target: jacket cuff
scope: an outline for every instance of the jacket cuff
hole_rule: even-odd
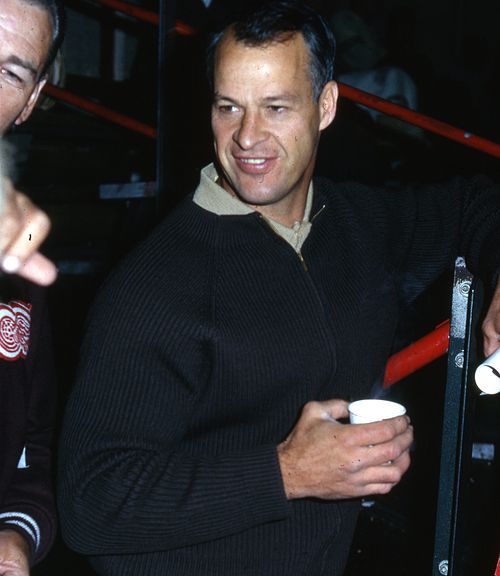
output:
[[[291,506],[286,496],[278,460],[277,449],[273,444],[258,449],[253,452],[245,454],[245,462],[241,462],[240,470],[241,478],[247,494],[246,501],[251,503],[246,513],[253,517],[253,523],[260,524],[287,518],[291,513]]]
[[[11,512],[4,512],[0,513],[0,530],[12,530],[24,537],[30,548],[30,565],[32,565],[35,557],[40,548],[41,538],[40,527],[34,518],[27,514],[13,511]]]
[[[54,539],[55,527],[47,517],[37,509],[25,509],[24,506],[22,510],[10,510],[0,509],[0,530],[5,530],[9,529],[17,532],[25,538],[30,548],[30,565],[37,563],[44,557],[50,548]]]

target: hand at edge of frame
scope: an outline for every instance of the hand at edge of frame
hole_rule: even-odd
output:
[[[7,529],[5,530],[0,530],[0,576],[29,576],[29,547],[24,537],[12,530]]]
[[[483,348],[485,356],[487,357],[494,353],[500,346],[500,276],[499,276],[494,294],[482,325],[483,339]]]
[[[10,181],[4,178],[3,182],[4,194],[3,209],[0,215],[0,268],[7,273],[14,273],[38,284],[46,286],[54,282],[57,276],[57,271],[55,265],[38,251],[41,245],[49,233],[51,225],[47,214],[31,202],[28,197],[14,189]]]

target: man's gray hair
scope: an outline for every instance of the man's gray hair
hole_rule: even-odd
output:
[[[65,27],[65,14],[63,6],[60,0],[20,0],[20,1],[30,5],[39,7],[47,12],[50,16],[52,28],[52,36],[51,43],[47,57],[38,79],[43,78],[47,73],[50,67],[53,63],[60,48],[63,40]]]

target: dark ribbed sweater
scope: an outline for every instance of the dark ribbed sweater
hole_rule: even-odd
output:
[[[386,192],[352,184],[336,185],[317,180],[312,213],[313,226],[302,250],[303,259],[256,213],[244,216],[217,216],[186,200],[111,275],[94,305],[82,351],[77,381],[67,408],[60,450],[60,510],[64,538],[73,549],[90,556],[100,575],[296,576],[341,575],[356,521],[357,502],[328,502],[311,499],[286,501],[275,447],[291,430],[307,400],[363,397],[384,370],[401,308],[447,268],[452,266],[457,253],[466,257],[471,271],[492,275],[500,266],[500,199],[498,190],[483,180],[417,190]]]

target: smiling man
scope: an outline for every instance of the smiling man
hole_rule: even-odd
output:
[[[213,94],[212,121],[216,161],[202,170],[199,186],[109,277],[91,313],[76,383],[68,404],[60,448],[60,509],[64,538],[72,548],[89,556],[98,574],[118,576],[319,576],[340,576],[344,569],[362,496],[389,493],[409,467],[413,431],[407,415],[372,424],[347,424],[347,399],[366,397],[385,366],[403,306],[463,254],[474,271],[492,279],[500,269],[500,205],[498,189],[481,180],[449,186],[394,192],[312,178],[321,133],[334,120],[338,90],[333,78],[334,39],[326,23],[303,2],[269,0],[239,17],[214,36],[208,52],[209,77]],[[489,334],[498,337],[499,315],[493,309]],[[363,362],[359,362],[359,342],[363,342]]]
[[[0,275],[0,576],[28,576],[30,566],[44,557],[53,542],[56,526],[55,506],[51,485],[51,454],[55,409],[55,389],[45,291],[31,283],[50,284],[55,278],[55,266],[37,251],[49,231],[49,218],[23,195],[16,191],[0,171],[2,199],[0,217],[0,252],[3,271],[19,275]],[[0,138],[14,125],[24,122],[32,112],[46,79],[46,73],[59,47],[62,37],[60,5],[53,0],[0,0]],[[0,150],[0,165],[5,165],[4,151]]]

